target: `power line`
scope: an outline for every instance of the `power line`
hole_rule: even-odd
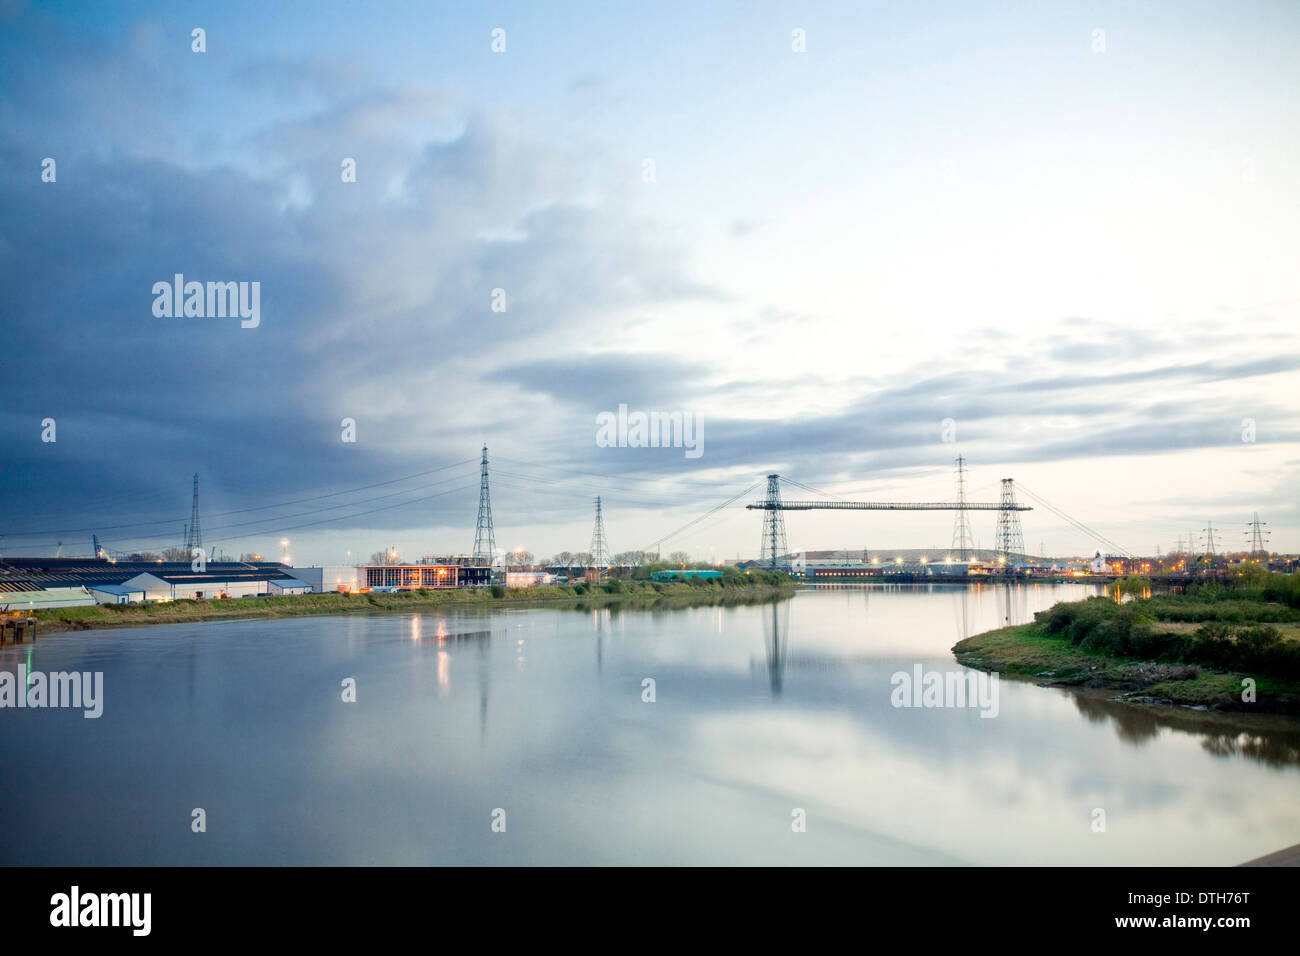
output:
[[[691,484],[712,487],[730,484],[730,479],[722,478],[715,480],[704,481],[672,477],[643,477],[635,475],[607,475],[566,468],[535,462],[531,462],[499,456],[495,459],[499,462],[512,462],[530,467],[561,471],[597,478],[607,481],[627,481],[660,482],[667,481],[679,484]]]
[[[322,500],[394,484],[472,463],[475,459],[466,459],[461,461],[394,479],[323,494],[304,497],[266,505],[255,506],[211,514],[209,519],[284,507],[305,502]],[[44,538],[52,535],[98,532],[131,528],[140,528],[173,523],[175,517],[152,521],[136,522],[110,526],[96,525],[72,529],[54,529],[26,532],[4,532],[4,536],[10,538]],[[349,504],[357,504],[372,500],[381,500],[383,496]],[[286,515],[264,519],[269,520],[282,520]],[[348,507],[348,503],[338,507]]]
[[[712,508],[681,527],[658,539],[654,542],[640,550],[647,552],[657,551],[660,545],[733,503],[759,486],[762,482],[756,481],[743,490],[720,504]]]
[[[216,539],[216,543],[237,540],[248,537],[254,534],[272,534],[341,521],[364,516],[425,501],[470,489],[474,485],[464,485],[460,487],[410,500],[346,515],[337,516],[319,521],[252,532]]]
[[[1017,482],[1017,486],[1027,495],[1051,512],[1066,521],[1078,530],[1102,544],[1110,551],[1129,557],[1133,557],[1131,552],[1077,520],[1073,518],[1032,491],[1021,482]]]
[[[841,500],[848,500],[844,496],[837,494],[823,491],[802,483],[783,475],[780,479],[787,484],[790,484],[807,491],[830,498]]]

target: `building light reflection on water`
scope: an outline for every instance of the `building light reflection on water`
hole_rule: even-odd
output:
[[[450,685],[450,654],[444,650],[439,650],[437,656],[437,679],[440,690],[444,691],[449,689]]]

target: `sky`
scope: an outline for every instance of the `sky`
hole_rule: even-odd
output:
[[[995,500],[1005,476],[1130,551],[1149,554],[1214,527],[1220,549],[1244,547],[1247,521],[1258,511],[1276,551],[1300,552],[1300,187],[1300,10],[1293,2],[672,4],[30,3],[0,0],[0,318],[6,373],[0,400],[0,555],[90,554],[91,534],[120,551],[180,545],[197,472],[204,547],[339,564],[391,546],[407,558],[472,549],[482,445],[488,445],[497,545],[543,555],[588,549],[599,494],[611,550],[685,550],[698,560],[758,556],[761,516],[745,509],[771,472],[848,499],[951,500],[956,455],[966,458],[971,499]],[[952,514],[787,513],[790,549],[949,549]],[[155,315],[155,282],[258,282],[260,319]],[[598,442],[598,420],[620,409],[689,415],[701,435],[697,452]],[[1091,555],[1097,542],[1042,507],[1021,516],[1028,551]],[[995,515],[972,516],[979,543],[991,548]]]

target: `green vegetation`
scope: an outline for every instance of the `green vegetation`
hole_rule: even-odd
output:
[[[1116,579],[1111,586],[1118,593],[1136,596],[1144,595],[1152,589],[1152,579],[1143,575],[1131,575]]]
[[[1106,598],[1091,598],[1084,601],[1063,603],[1035,615],[1036,624],[1049,634],[1064,636],[1070,645],[1102,652],[1112,657],[1206,665],[1217,669],[1265,675],[1291,681],[1300,680],[1300,641],[1284,640],[1278,628],[1267,621],[1300,621],[1300,611],[1274,605],[1234,600],[1230,618],[1219,616],[1224,607],[1168,596],[1161,598],[1132,601],[1121,606]],[[1161,626],[1172,622],[1201,624],[1190,634]],[[1180,599],[1189,602],[1179,607]]]
[[[1035,623],[1000,629],[962,641],[952,649],[962,663],[1007,674],[1050,678],[1049,683],[1123,688],[1153,698],[1225,709],[1281,711],[1300,714],[1300,607],[1296,603],[1298,575],[1269,575],[1268,581],[1251,574],[1224,585],[1212,583],[1192,585],[1185,594],[1138,597],[1123,603],[1104,597],[1061,603],[1035,615]],[[1243,678],[1255,680],[1258,701],[1242,701]],[[1128,594],[1150,593],[1140,582],[1134,582]]]
[[[712,581],[652,582],[647,580],[615,579],[598,583],[509,588],[494,584],[491,588],[414,590],[392,593],[374,592],[345,594],[333,593],[197,601],[183,600],[162,603],[59,608],[37,611],[38,635],[67,630],[122,627],[232,619],[274,618],[361,612],[388,613],[439,608],[445,606],[540,605],[565,607],[646,606],[749,602],[793,589],[796,583],[786,575],[758,572],[749,577],[740,571],[740,578],[726,576]]]

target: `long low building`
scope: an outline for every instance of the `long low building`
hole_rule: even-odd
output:
[[[0,607],[9,602],[16,609],[184,600],[201,600],[389,588],[405,590],[489,586],[492,582],[492,567],[454,563],[419,565],[294,567],[268,562],[217,562],[204,564],[198,571],[188,562],[133,561],[87,558],[0,558]]]
[[[0,593],[0,610],[29,612],[43,609],[63,607],[90,606],[98,603],[90,591],[84,587],[69,587],[18,591],[7,591]]]
[[[203,565],[197,572],[189,562],[123,561],[89,558],[0,558],[0,606],[9,602],[15,610],[21,607],[61,607],[91,604],[224,598],[273,593],[308,593],[312,586],[296,577],[287,566],[276,563],[215,562]]]

